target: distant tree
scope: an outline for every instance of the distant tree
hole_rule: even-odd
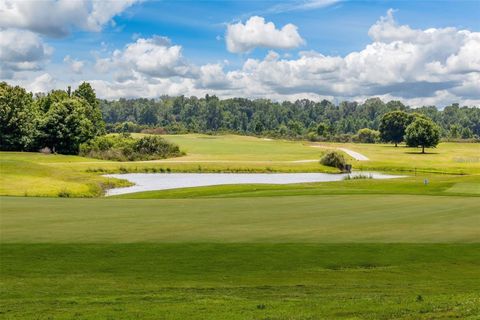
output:
[[[473,136],[472,130],[469,128],[466,127],[462,129],[461,134],[462,139],[471,139]]]
[[[405,112],[401,111],[393,111],[385,114],[381,119],[379,128],[380,134],[380,138],[385,142],[391,142],[395,144],[395,147],[404,140],[405,131],[407,126],[414,120],[414,116]]]
[[[40,127],[41,134],[40,143],[43,146],[49,147],[52,151],[65,154],[74,154],[78,153],[80,144],[85,142],[96,136],[97,129],[91,119],[87,116],[90,105],[84,99],[72,98],[53,103],[41,122]]]
[[[99,102],[96,96],[95,92],[89,83],[84,82],[73,92],[72,96],[86,101],[88,105],[86,106],[85,113],[87,117],[93,124],[97,135],[98,134],[103,134],[105,131],[105,124],[102,117],[102,113],[99,106]]]
[[[36,125],[38,117],[33,101],[31,93],[27,93],[26,90],[18,86],[13,87],[2,81],[0,84],[0,150],[26,150],[31,147],[37,134]]]
[[[390,110],[395,111],[393,110],[404,111],[407,109],[405,105],[400,101],[396,100],[392,100],[386,103],[386,105],[387,109]]]
[[[153,125],[157,123],[158,120],[156,112],[155,106],[151,105],[148,105],[143,107],[140,111],[139,118],[139,124]]]
[[[368,128],[363,128],[358,131],[356,136],[356,140],[361,143],[376,143],[378,140],[380,135],[379,131],[370,129]]]
[[[317,129],[317,134],[320,136],[324,137],[328,135],[328,132],[329,128],[328,124],[321,122],[323,123],[318,124]]]
[[[456,125],[451,125],[449,131],[449,137],[455,139],[460,137],[460,126],[455,124]]]
[[[408,126],[405,131],[405,140],[408,146],[415,147],[422,146],[422,153],[425,153],[425,148],[428,148],[437,146],[440,140],[440,129],[434,122],[429,119],[422,118],[418,118]]]

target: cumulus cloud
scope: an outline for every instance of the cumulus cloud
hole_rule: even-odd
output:
[[[308,98],[313,99],[344,99],[361,101],[372,96],[378,96],[385,100],[396,99],[414,106],[435,104],[441,106],[456,102],[463,104],[480,104],[480,32],[450,28],[415,29],[409,26],[397,24],[392,11],[388,11],[386,16],[379,19],[368,31],[372,41],[363,48],[343,56],[333,56],[314,51],[303,51],[287,56],[272,50],[263,58],[248,58],[239,68],[223,63],[210,63],[196,66],[182,56],[182,47],[163,37],[139,38],[122,48],[96,60],[96,70],[104,73],[101,80],[97,78],[90,79],[100,97],[111,99],[123,97],[142,97],[155,98],[164,94],[175,95],[201,95],[212,93],[224,97],[270,98],[275,100]],[[259,46],[266,46],[264,41],[249,42],[244,39],[234,44],[233,52],[244,52]],[[35,80],[35,88],[46,86],[54,80],[44,77]],[[274,33],[282,32],[273,26]],[[249,25],[248,20],[240,29]],[[256,32],[245,32],[250,36]],[[262,20],[262,26],[269,24]]]
[[[35,78],[33,81],[26,86],[26,89],[30,91],[35,93],[40,92],[46,92],[51,90],[56,87],[55,86],[55,80],[50,74],[46,73],[44,73]]]
[[[290,49],[295,48],[305,43],[303,39],[299,34],[296,26],[292,24],[288,24],[279,29],[271,22],[266,22],[263,17],[253,16],[244,24],[240,22],[228,25],[225,39],[228,50],[233,53],[241,53],[248,52],[257,47],[260,47],[276,49]]]
[[[73,28],[77,28],[88,31],[100,31],[104,25],[111,21],[116,16],[135,3],[140,0],[46,0],[42,1],[34,0],[2,0],[0,3],[0,28],[19,28],[50,36],[57,37],[67,36]]]
[[[68,54],[64,59],[63,61],[67,64],[69,65],[70,69],[73,73],[80,74],[82,73],[84,66],[85,63],[86,62],[71,58]]]
[[[178,45],[173,45],[167,37],[154,36],[150,38],[139,38],[133,43],[128,44],[123,50],[115,50],[110,57],[97,59],[96,66],[97,70],[101,72],[107,72],[114,70],[117,74],[117,79],[121,79],[126,80],[134,78],[135,73],[141,74],[155,78],[165,78],[178,76],[181,77],[194,77],[195,72],[195,68],[187,63],[182,56],[182,47]]]
[[[51,56],[53,49],[42,42],[42,40],[35,34],[31,32],[23,30],[8,29],[6,30],[0,30],[0,73],[4,78],[8,78],[12,77],[15,71],[21,71],[38,70],[42,69],[44,62]]]
[[[344,57],[336,56],[325,56],[317,52],[300,52],[298,59],[280,59],[278,54],[270,53],[263,59],[248,59],[241,70],[230,72],[230,76],[234,74],[236,79],[243,84],[244,92],[257,95],[259,91],[264,91],[265,95],[274,94],[285,96],[303,94],[313,94],[319,96],[331,96],[350,99],[358,99],[374,95],[399,98],[405,101],[451,101],[453,96],[460,100],[464,97],[468,97],[472,100],[480,101],[479,87],[480,61],[479,49],[480,43],[480,33],[449,28],[418,30],[405,25],[398,25],[393,16],[393,11],[389,10],[386,17],[382,18],[370,28],[369,33],[373,41],[360,51],[354,51]]]

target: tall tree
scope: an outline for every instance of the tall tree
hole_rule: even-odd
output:
[[[405,131],[405,140],[408,146],[415,147],[422,146],[422,153],[425,153],[425,148],[428,148],[437,146],[440,140],[440,129],[432,120],[423,118],[418,118],[408,126]]]
[[[88,82],[84,82],[73,92],[72,96],[82,99],[86,101],[88,105],[85,111],[87,118],[92,122],[94,126],[96,131],[96,135],[99,134],[103,134],[105,131],[105,124],[102,117],[102,113],[99,106],[99,102],[97,98],[94,90]]]
[[[97,129],[92,121],[87,115],[87,110],[91,107],[84,99],[72,98],[53,103],[48,111],[45,115],[40,125],[41,135],[40,143],[44,146],[48,147],[54,152],[69,154],[74,154],[78,153],[80,144],[89,140],[96,136]]]
[[[36,124],[38,117],[38,113],[36,112],[31,93],[27,93],[26,90],[18,86],[13,87],[2,81],[0,84],[0,150],[27,150],[32,146],[37,133]]]
[[[395,144],[395,147],[404,140],[405,131],[407,126],[413,121],[414,117],[412,115],[402,111],[393,111],[385,114],[381,119],[379,128],[380,134],[380,138],[385,142],[391,142]]]

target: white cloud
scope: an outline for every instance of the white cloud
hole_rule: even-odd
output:
[[[19,71],[38,70],[42,69],[44,62],[51,56],[53,49],[43,43],[41,39],[35,34],[29,31],[10,29],[5,30],[0,30],[0,69],[4,78],[9,78],[13,75],[15,71]]]
[[[30,83],[26,86],[26,89],[34,93],[41,92],[46,92],[51,90],[55,88],[56,82],[54,78],[49,74],[48,73],[44,73],[37,77]]]
[[[278,13],[288,12],[292,11],[311,10],[318,9],[330,6],[340,2],[340,0],[304,0],[302,1],[298,1],[286,3],[282,3],[274,6],[270,8],[269,12]]]
[[[140,0],[46,0],[42,1],[34,0],[2,0],[0,3],[0,28],[19,28],[50,36],[59,37],[69,34],[73,28],[77,28],[88,31],[100,31],[104,25],[111,21],[116,16],[135,3]]]
[[[83,70],[85,62],[75,59],[71,58],[68,54],[64,59],[63,61],[67,64],[69,65],[70,71],[77,74],[81,74]]]
[[[276,100],[292,100],[304,98],[319,99],[353,100],[362,101],[371,96],[378,96],[386,100],[397,99],[414,106],[434,104],[440,106],[456,102],[480,105],[480,33],[452,28],[445,28],[421,30],[398,24],[393,18],[393,11],[389,11],[386,17],[380,19],[368,30],[372,41],[360,50],[351,52],[344,56],[328,56],[315,51],[303,51],[288,56],[271,51],[262,59],[249,58],[239,67],[225,63],[210,63],[196,66],[182,56],[182,47],[163,37],[140,38],[96,60],[96,70],[103,72],[99,80],[99,74],[90,75],[87,67],[84,71],[86,80],[91,81],[100,97],[111,99],[123,97],[140,97],[155,98],[164,94],[175,95],[199,96],[209,93],[224,97],[270,98]],[[36,79],[32,87],[39,88],[57,84],[52,78],[43,75]],[[252,50],[252,44],[244,42],[235,43],[235,50]],[[273,26],[274,32],[282,32]],[[253,47],[260,45],[258,40]]]
[[[178,45],[172,45],[169,39],[165,37],[154,36],[151,38],[139,38],[133,43],[128,44],[123,50],[115,50],[110,57],[97,59],[96,67],[98,71],[105,72],[114,70],[119,78],[126,80],[132,78],[135,72],[155,78],[163,78],[179,76],[180,77],[193,77],[196,69],[190,65],[183,59],[182,52],[182,47]]]
[[[253,16],[244,24],[240,22],[228,25],[225,39],[228,51],[235,53],[241,53],[248,52],[257,47],[271,48],[276,49],[290,49],[295,48],[305,43],[305,42],[299,34],[296,26],[292,24],[288,24],[279,29],[271,22],[266,22],[263,17]]]

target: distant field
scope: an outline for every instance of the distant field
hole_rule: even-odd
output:
[[[322,154],[329,148],[343,147],[365,154],[371,161],[356,161],[346,156],[356,169],[384,171],[400,171],[410,175],[417,173],[429,177],[433,173],[466,174],[480,174],[480,145],[465,143],[441,143],[437,149],[432,149],[430,154],[422,155],[415,149],[386,145],[313,143],[300,141],[268,140],[259,138],[229,135],[214,136],[190,134],[188,135],[169,135],[164,138],[176,143],[188,154],[184,157],[155,161],[121,162],[105,161],[74,156],[46,155],[35,153],[18,153],[0,152],[0,195],[35,196],[56,196],[60,195],[89,197],[101,195],[104,188],[113,185],[125,185],[125,182],[100,177],[101,173],[126,172],[293,172],[335,172],[334,169],[322,166],[318,162]],[[468,188],[451,189],[453,193],[470,193]],[[459,179],[448,184],[449,188],[463,181]],[[410,184],[409,188],[416,188]]]

